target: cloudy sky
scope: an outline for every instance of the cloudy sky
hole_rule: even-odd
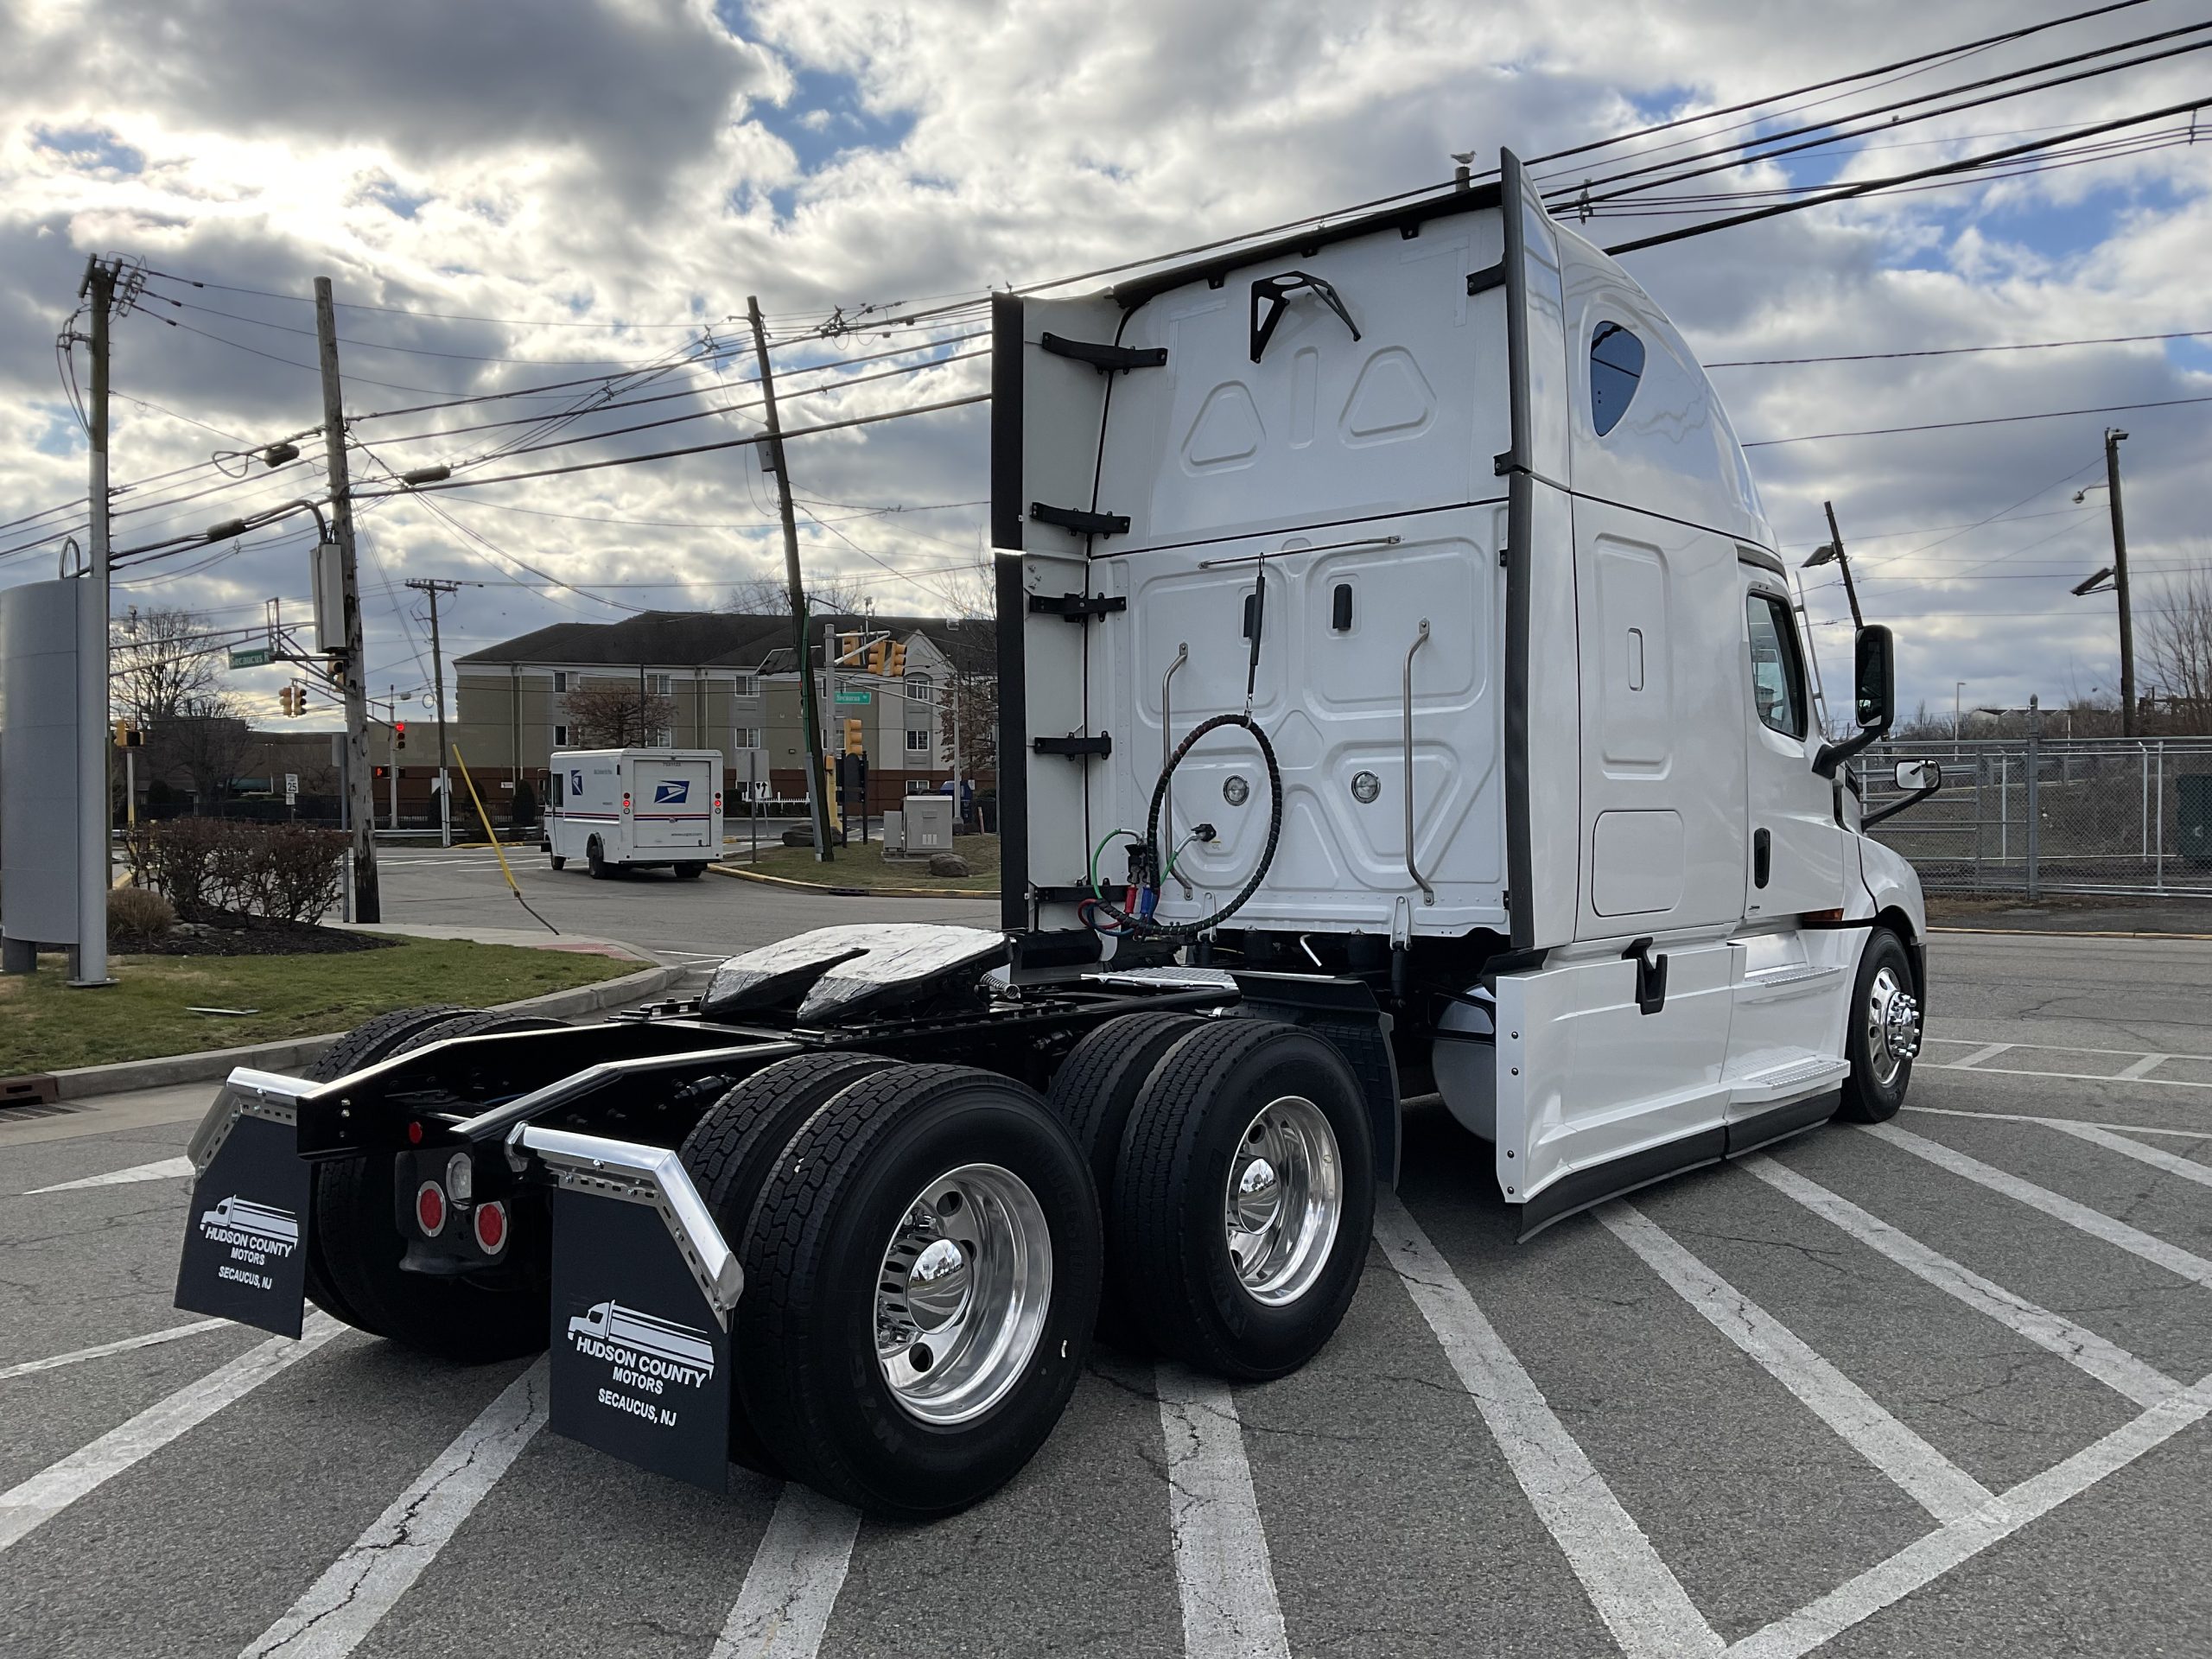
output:
[[[963,396],[986,384],[974,309],[887,337],[866,331],[867,308],[963,300],[1438,181],[1457,150],[1546,152],[2063,14],[2064,5],[1813,3],[1548,6],[954,0],[483,0],[270,8],[238,0],[15,0],[0,25],[0,522],[82,495],[86,445],[54,353],[90,251],[137,257],[155,276],[115,331],[113,467],[124,548],[321,490],[318,443],[281,472],[210,458],[317,425],[312,279],[334,279],[360,481],[615,424],[540,425],[593,396],[666,397],[625,422],[743,401],[745,299],[756,293],[785,350],[791,425]],[[1835,502],[1872,614],[1899,627],[1904,702],[2006,704],[2112,693],[2117,659],[2112,602],[2068,593],[2110,554],[2100,492],[2102,427],[2121,423],[2139,610],[2158,604],[2160,577],[2212,555],[2198,518],[2212,403],[1761,448],[1751,452],[1779,540],[1800,557],[1825,537],[1821,502]],[[1999,182],[1872,198],[1629,257],[1628,264],[1712,363],[2212,330],[2212,116],[2204,137]],[[429,652],[415,577],[468,582],[444,613],[452,653],[552,621],[719,603],[734,582],[780,571],[771,493],[745,449],[683,461],[366,506],[360,517],[372,685],[422,694]],[[2212,334],[2199,339],[1713,372],[1747,441],[2212,395]],[[980,559],[986,417],[975,408],[809,440],[792,448],[808,562],[899,611],[937,610]],[[1695,184],[1725,190],[1888,174],[2212,92],[2212,54],[2187,54]],[[302,537],[281,528],[119,571],[115,607],[189,606],[224,628],[257,626],[270,595],[305,611]],[[1820,106],[1823,116],[2200,22],[2203,9],[2151,0]],[[533,456],[530,465],[740,435],[756,429],[742,411]],[[53,575],[67,513],[0,531],[0,584]],[[835,390],[838,379],[925,359],[804,374],[800,368],[935,339],[938,367]],[[1831,679],[1848,672],[1841,594],[1810,572],[1816,639]],[[272,714],[282,670],[237,673],[232,689]],[[487,392],[553,388],[416,416],[391,411]],[[1680,221],[1650,216],[1597,226],[1615,242]],[[864,327],[814,347],[801,337],[839,313]]]

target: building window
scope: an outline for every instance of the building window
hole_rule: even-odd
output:
[[[565,671],[556,671],[553,676],[554,684],[554,690],[556,695],[568,693],[569,688],[569,675]]]
[[[931,753],[933,747],[931,732],[924,728],[915,728],[906,731],[906,748],[908,754]]]
[[[732,682],[732,695],[736,697],[749,698],[758,695],[756,675],[747,672],[734,674]]]
[[[556,724],[553,728],[553,742],[556,747],[565,747],[570,741],[570,727],[563,724]]]
[[[1645,348],[1638,338],[1618,322],[1601,322],[1592,334],[1591,350],[1592,420],[1598,436],[1608,434],[1624,414],[1637,389],[1645,363]]]
[[[926,705],[934,705],[936,698],[934,679],[926,674],[910,674],[905,677],[904,683],[906,695],[912,702]]]
[[[733,727],[731,732],[731,747],[739,751],[762,747],[760,728],[749,727]]]
[[[651,694],[661,696],[672,695],[672,676],[665,673],[646,676]]]

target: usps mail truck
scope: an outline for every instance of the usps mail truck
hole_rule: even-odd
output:
[[[714,750],[626,749],[556,753],[552,757],[544,846],[554,870],[563,869],[572,858],[584,863],[593,879],[604,879],[617,869],[671,867],[680,877],[696,878],[721,849],[723,755]]]

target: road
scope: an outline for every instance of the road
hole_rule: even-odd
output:
[[[1954,935],[1935,941],[1932,1033],[1905,1114],[1878,1132],[1832,1125],[1746,1162],[1675,1179],[1516,1246],[1483,1148],[1431,1108],[1412,1109],[1405,1176],[1344,1330],[1313,1364],[1278,1383],[1230,1389],[1101,1350],[1053,1440],[1012,1487],[969,1514],[925,1528],[882,1527],[741,1472],[720,1497],[641,1473],[545,1432],[533,1367],[453,1370],[346,1331],[309,1348],[198,1324],[168,1305],[188,1186],[174,1172],[188,1124],[0,1144],[0,1643],[13,1656],[480,1653],[730,1655],[2202,1655],[2212,1622],[2203,1526],[2212,1447],[2212,944]],[[701,951],[748,943],[798,913],[741,883],[575,885],[533,878],[563,924]],[[452,912],[454,870],[395,868],[391,896]],[[814,899],[809,920],[853,913]]]

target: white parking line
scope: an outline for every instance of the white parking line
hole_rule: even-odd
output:
[[[2173,1395],[2182,1385],[2113,1344],[2061,1315],[2031,1303],[1904,1234],[1855,1205],[1761,1153],[1738,1160],[1738,1167],[1760,1179],[1904,1269],[2052,1353],[2141,1406],[2150,1407]]]
[[[2174,1057],[2165,1054],[2154,1053],[2145,1055],[2116,1074],[2116,1080],[2125,1081],[2139,1079]]]
[[[223,1328],[236,1328],[233,1321],[215,1317],[42,1358],[0,1367],[0,1381],[64,1367],[81,1362],[162,1344]]]
[[[1719,1655],[1723,1644],[1632,1517],[1629,1516],[1437,1249],[1393,1193],[1378,1193],[1376,1235],[1482,1416],[1517,1481],[1561,1549],[1596,1610],[1629,1659],[1681,1659],[1689,1655]]]
[[[26,1196],[152,1180],[189,1177],[194,1171],[188,1157],[176,1157],[27,1191]]]
[[[2050,1118],[2044,1121],[2052,1128],[2089,1142],[2130,1157],[2176,1176],[2212,1187],[2212,1167],[2177,1156],[2154,1147],[2146,1146],[2097,1126]]]
[[[339,1659],[352,1653],[415,1583],[546,1421],[546,1361],[541,1357],[501,1392],[269,1629],[241,1652],[241,1659],[282,1654],[288,1659]]]
[[[794,1482],[785,1487],[728,1618],[709,1655],[709,1659],[814,1659],[847,1573],[860,1522],[858,1512]]]
[[[48,1520],[110,1479],[122,1473],[320,1347],[344,1327],[319,1311],[307,1318],[301,1339],[271,1338],[168,1397],[0,1496],[0,1551],[4,1551]]]
[[[1866,1132],[1961,1178],[1996,1192],[2185,1279],[2212,1288],[2212,1262],[2080,1203],[1937,1142],[1885,1123],[1862,1126]]]
[[[1994,1504],[1923,1537],[1814,1602],[1729,1647],[1726,1659],[1798,1659],[2018,1530],[2212,1414],[2212,1376],[2179,1391],[2063,1462],[2000,1494]]]
[[[1165,1363],[1158,1368],[1158,1397],[1166,1448],[1170,1510],[1186,1659],[1288,1659],[1287,1641],[1234,1399],[1227,1385]]]
[[[1954,1062],[1947,1063],[1948,1069],[1970,1069],[2016,1046],[2010,1043],[1999,1042],[1987,1045]]]
[[[2026,1122],[2063,1128],[2087,1121],[2032,1115],[1907,1105],[1904,1111],[1971,1119],[1986,1118],[2001,1122]],[[2185,1129],[2126,1123],[2116,1123],[2098,1120],[2095,1126],[2130,1135],[2152,1135],[2202,1141],[2212,1139],[2212,1128]]]
[[[1630,1205],[1615,1202],[1597,1211],[1597,1219],[1711,1323],[1875,1467],[1939,1521],[1948,1524],[1990,1503],[1990,1492],[1888,1411],[1806,1344]]]

